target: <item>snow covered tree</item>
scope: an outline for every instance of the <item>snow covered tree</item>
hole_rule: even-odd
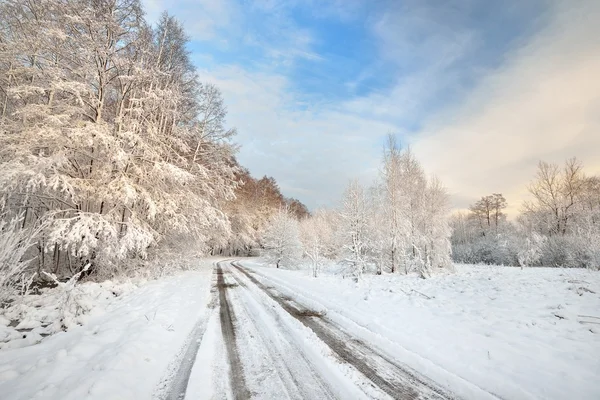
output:
[[[278,269],[281,266],[289,268],[300,259],[302,252],[302,244],[300,240],[298,221],[289,213],[287,209],[282,209],[273,216],[266,227],[262,237],[262,241],[265,252],[266,259],[270,262],[275,264]]]
[[[531,182],[528,188],[534,199],[533,201],[524,203],[525,212],[530,218],[536,220],[537,227],[544,233],[550,235],[564,235],[572,231],[574,219],[579,203],[585,190],[585,178],[582,165],[574,158],[566,161],[562,169],[557,165],[544,162],[539,163],[535,180]]]
[[[448,217],[449,212],[448,197],[446,190],[437,178],[431,178],[428,183],[424,199],[424,214],[425,213],[423,234],[426,242],[424,246],[425,252],[425,258],[423,268],[420,272],[422,276],[426,277],[431,275],[435,268],[450,269],[452,268],[450,239],[451,233]]]
[[[368,229],[370,237],[370,259],[375,265],[377,275],[381,275],[384,270],[395,271],[393,261],[397,259],[397,255],[390,244],[393,243],[393,236],[390,235],[390,228],[394,225],[390,223],[389,214],[389,210],[386,206],[385,199],[386,201],[385,192],[381,190],[381,185],[376,185],[370,193],[369,202],[369,207],[371,208],[370,217],[368,221],[369,226]],[[398,249],[403,249],[401,245]]]
[[[427,179],[421,166],[409,149],[401,150],[396,143],[394,137],[390,135],[384,150],[383,166],[378,185],[374,189],[370,207],[372,214],[370,218],[370,253],[378,268],[378,274],[387,265],[392,273],[402,266],[405,273],[414,271],[425,277],[430,275],[437,268],[451,268],[450,256],[451,248],[449,239],[451,232],[448,221],[448,197],[441,183],[436,179]]]
[[[204,118],[200,111],[206,102],[199,94],[200,88],[185,47],[187,41],[180,24],[165,14],[155,30],[147,25],[138,0],[94,1],[35,0],[26,3],[13,1],[0,3],[0,79],[3,112],[0,127],[0,198],[9,218],[24,210],[24,228],[43,219],[45,229],[37,238],[41,266],[57,271],[61,265],[79,269],[90,263],[92,273],[108,275],[121,271],[126,257],[145,257],[148,250],[179,237],[192,239],[198,248],[205,250],[209,242],[228,236],[230,228],[228,217],[221,210],[223,202],[232,199],[235,186],[235,167],[230,161],[234,149],[228,141],[228,131],[213,124],[210,136],[203,127]]]
[[[379,252],[385,252],[389,253],[388,259],[391,272],[395,273],[398,267],[400,254],[406,245],[407,232],[407,209],[405,206],[407,198],[403,189],[402,158],[402,153],[394,135],[390,134],[387,139],[386,147],[384,149],[383,165],[380,188],[374,196],[377,203],[378,213],[379,218],[374,218],[382,236],[379,238],[380,246]],[[379,264],[384,262],[382,259]]]
[[[322,210],[318,210],[313,216],[304,219],[300,221],[300,236],[305,256],[310,260],[313,276],[317,277],[320,272],[323,262],[331,251],[333,236],[333,227],[329,219],[326,211]]]
[[[348,185],[344,193],[340,213],[340,231],[343,237],[343,243],[342,241],[344,261],[349,267],[350,273],[357,281],[365,271],[367,264],[368,258],[370,234],[369,229],[369,212],[367,195],[364,189],[357,180],[353,180]]]

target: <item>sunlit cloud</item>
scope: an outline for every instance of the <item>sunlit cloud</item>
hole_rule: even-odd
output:
[[[448,109],[440,115],[428,121],[424,129],[413,137],[414,148],[420,158],[430,170],[441,176],[454,194],[456,207],[464,207],[478,197],[494,192],[505,193],[514,214],[526,194],[526,183],[533,178],[538,160],[562,163],[566,158],[579,157],[589,173],[600,173],[600,81],[597,77],[600,65],[600,27],[591,16],[599,15],[600,3],[590,1],[585,3],[579,2],[577,7],[555,4],[553,19],[549,25],[511,55],[504,65],[488,74],[461,104]]]

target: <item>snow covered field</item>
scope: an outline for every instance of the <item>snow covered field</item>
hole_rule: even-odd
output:
[[[256,399],[403,398],[395,391],[406,386],[407,393],[419,393],[423,398],[508,399],[600,399],[600,314],[600,273],[583,270],[555,269],[527,269],[458,265],[456,274],[440,275],[427,280],[401,275],[365,276],[358,283],[330,273],[313,279],[307,270],[292,271],[267,267],[255,259],[243,259],[241,269],[224,262],[216,271],[214,260],[199,261],[195,269],[133,287],[94,283],[84,291],[83,304],[96,303],[84,317],[72,319],[70,329],[42,339],[43,322],[57,317],[56,312],[29,302],[28,316],[21,324],[33,327],[32,336],[39,344],[17,340],[7,341],[0,351],[0,391],[2,399],[178,399],[220,399],[242,394]],[[123,293],[116,298],[109,293],[121,286]],[[418,378],[406,380],[404,369]]]
[[[600,274],[586,270],[537,268],[521,270],[517,268],[458,265],[456,274],[437,276],[427,280],[397,275],[367,276],[357,284],[351,280],[325,274],[315,279],[306,271],[289,271],[263,267],[253,261],[244,261],[244,265],[254,270],[264,281],[274,285],[285,293],[309,304],[327,310],[327,316],[426,375],[460,395],[477,398],[460,388],[475,386],[504,399],[600,399],[600,295]]]

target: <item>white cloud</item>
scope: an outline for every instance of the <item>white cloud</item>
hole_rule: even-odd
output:
[[[359,177],[365,182],[370,182],[376,174],[381,150],[378,146],[381,136],[393,129],[393,125],[330,109],[313,109],[297,110],[294,97],[289,90],[289,83],[284,76],[248,72],[238,67],[223,67],[216,70],[202,71],[202,78],[218,85],[223,92],[230,112],[228,122],[237,127],[240,133],[237,139],[243,145],[238,159],[257,176],[270,175],[276,178],[286,195],[298,197],[310,206],[331,205],[335,202],[350,178]]]
[[[557,162],[576,156],[584,162],[587,172],[600,173],[600,87],[600,25],[596,24],[600,16],[600,2],[587,2],[554,3],[554,20],[531,40],[512,55],[504,66],[488,75],[470,95],[465,103],[451,109],[429,122],[421,133],[414,137],[414,149],[427,168],[440,176],[455,195],[455,206],[463,207],[481,196],[494,192],[503,192],[511,203],[513,213],[526,195],[526,184],[533,177],[538,160]]]

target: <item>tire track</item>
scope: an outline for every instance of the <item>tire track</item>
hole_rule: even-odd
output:
[[[303,307],[289,298],[276,294],[266,286],[255,278],[237,263],[231,262],[232,266],[242,273],[254,284],[280,305],[285,311],[310,329],[342,360],[351,365],[392,398],[400,400],[427,399],[450,399],[455,398],[435,385],[395,362],[384,355],[377,352],[361,341],[355,339],[343,330],[326,319],[320,314]]]
[[[201,318],[196,324],[188,338],[183,357],[180,361],[179,367],[174,375],[173,375],[168,392],[164,398],[166,400],[179,400],[184,399],[190,376],[206,327],[206,318]]]
[[[219,293],[220,313],[220,325],[228,356],[230,369],[229,374],[230,382],[233,395],[236,400],[244,400],[250,398],[250,393],[246,385],[244,373],[236,343],[236,331],[234,325],[234,317],[228,301],[227,290],[228,286],[225,282],[221,265],[217,262],[217,285]]]
[[[287,329],[279,314],[265,307],[257,295],[249,289],[245,281],[235,274],[231,274],[233,278],[244,291],[242,293],[236,292],[245,309],[261,339],[268,354],[276,369],[289,398],[298,400],[307,399],[331,399],[335,398],[327,384],[313,367],[300,347],[286,336],[279,336],[278,332],[283,335],[288,334]],[[278,331],[272,332],[271,327],[276,327]]]
[[[195,363],[197,354],[201,344],[206,328],[208,319],[215,305],[214,287],[210,289],[213,294],[209,303],[207,312],[199,318],[191,332],[188,336],[184,345],[175,359],[171,363],[170,371],[160,384],[154,397],[166,400],[179,400],[184,399],[192,370]]]

